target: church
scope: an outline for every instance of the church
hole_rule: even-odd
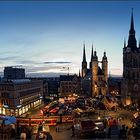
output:
[[[132,9],[131,18],[130,28],[129,33],[128,41],[127,45],[125,41],[124,40],[123,55],[123,77],[121,85],[121,92],[122,100],[124,105],[137,104],[140,100],[140,42],[138,46],[137,43],[137,41],[135,35],[134,21],[133,16],[133,11]]]
[[[86,54],[85,49],[85,42],[83,45],[83,55],[82,68],[81,73],[83,81],[83,83],[88,83],[86,82],[90,83],[86,85],[88,87],[90,94],[91,97],[99,97],[99,95],[101,95],[105,96],[107,93],[107,89],[108,73],[108,62],[106,54],[106,52],[104,52],[103,56],[101,61],[98,60],[97,52],[95,50],[93,53],[93,46],[92,44],[91,59],[89,64],[89,68],[87,68]],[[101,67],[100,65],[101,62]],[[86,89],[85,91],[87,91]]]

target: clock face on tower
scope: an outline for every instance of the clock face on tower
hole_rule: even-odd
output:
[[[129,52],[131,51],[131,48],[129,47],[127,47],[126,51]]]

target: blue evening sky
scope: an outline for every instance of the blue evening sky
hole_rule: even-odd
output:
[[[130,26],[130,22],[131,8],[134,8],[134,20],[137,42],[140,37],[140,1],[127,1],[121,2],[117,1],[110,2],[112,1],[76,1],[78,2],[70,1],[65,2],[63,1],[40,1],[20,2],[16,1],[11,2],[9,1],[5,2],[1,1],[0,4],[0,71],[3,71],[4,66],[22,65],[26,69],[27,75],[34,74],[48,74],[54,73],[67,72],[67,67],[70,67],[70,73],[78,73],[81,67],[83,46],[83,42],[85,41],[86,47],[86,53],[88,65],[90,60],[91,50],[92,43],[97,52],[98,58],[101,61],[105,49],[108,59],[110,73],[120,75],[122,74],[122,51],[123,47],[124,39],[128,40],[128,34]],[[70,62],[72,63],[43,63],[46,62],[61,62]]]

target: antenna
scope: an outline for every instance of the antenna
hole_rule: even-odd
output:
[[[69,65],[68,67],[68,76],[69,74]]]
[[[69,65],[65,67],[61,67],[66,70],[63,71],[67,71],[67,75],[69,75],[70,68]]]

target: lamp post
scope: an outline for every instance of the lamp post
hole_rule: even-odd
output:
[[[29,118],[29,127],[31,127],[31,118]]]
[[[62,123],[62,114],[60,114],[60,123]]]
[[[101,119],[100,114],[100,110],[98,110],[98,118],[96,119],[100,120]]]

